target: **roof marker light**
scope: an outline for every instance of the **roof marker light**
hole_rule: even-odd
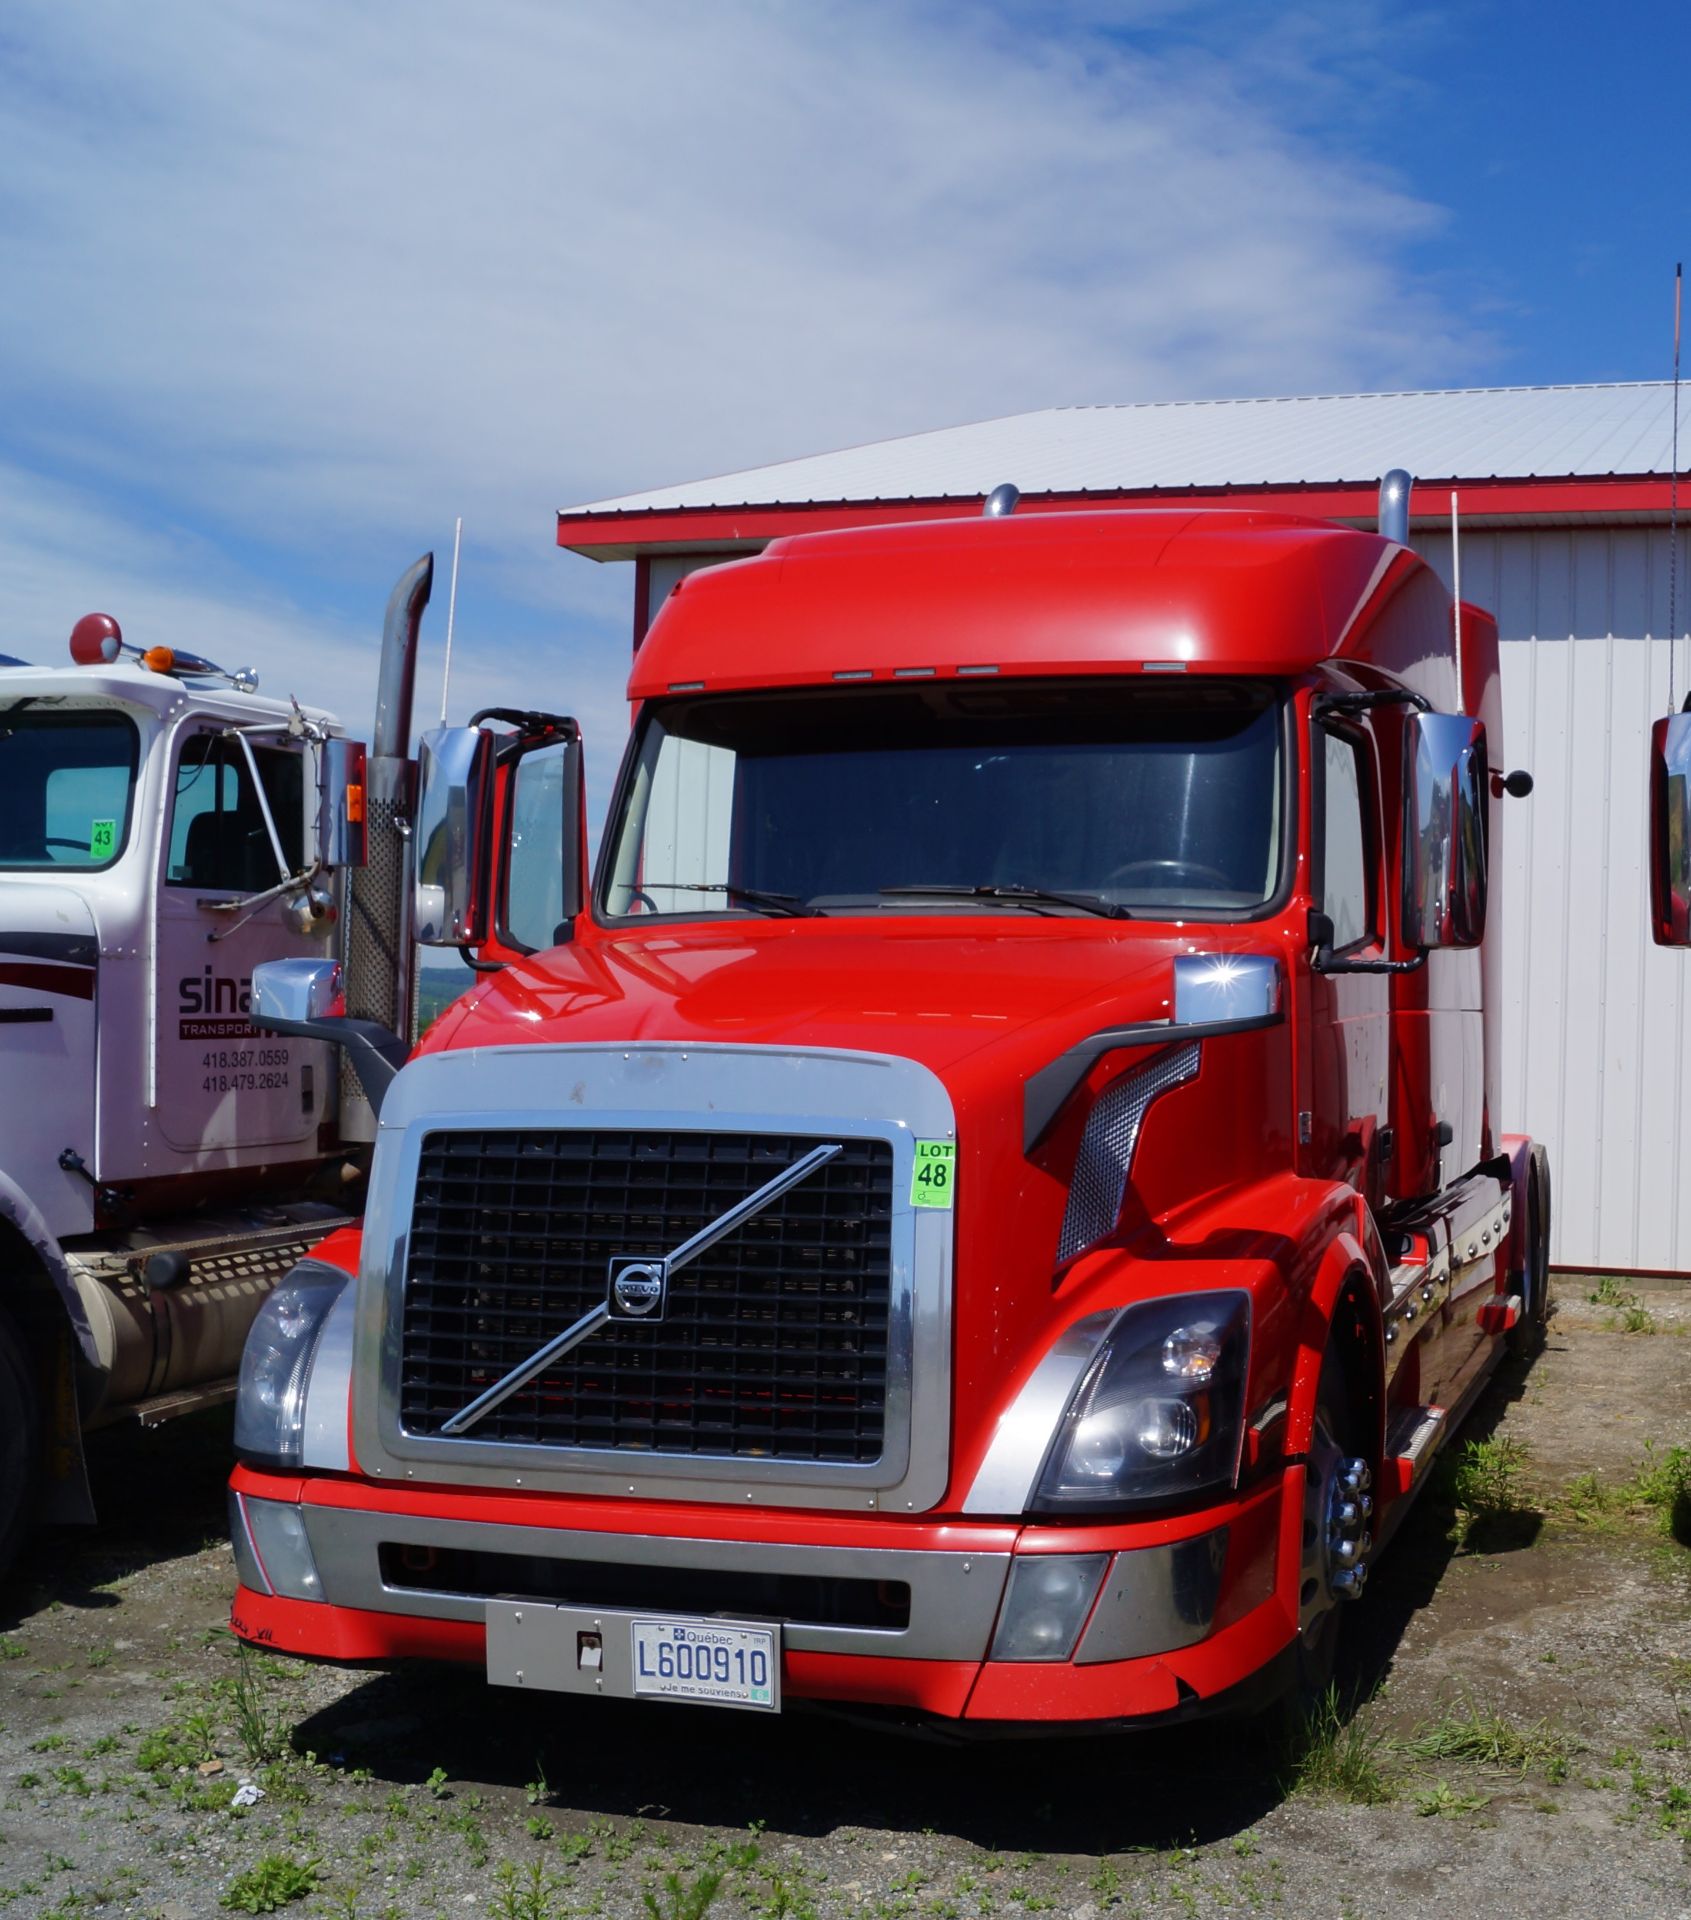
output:
[[[931,667],[908,667],[894,670],[894,679],[905,679],[934,677],[936,670]]]
[[[862,669],[860,670],[836,670],[832,676],[835,681],[866,681],[873,678],[873,669]]]
[[[695,680],[670,683],[668,690],[672,693],[692,692],[704,690],[706,684],[704,680]]]
[[[69,642],[71,657],[79,665],[92,666],[112,663],[119,658],[123,646],[120,626],[117,620],[108,614],[95,612],[84,616],[73,625]]]
[[[171,674],[176,666],[176,655],[172,649],[162,645],[149,648],[141,656],[141,664],[151,671],[163,674]]]
[[[1169,661],[1145,661],[1141,670],[1147,673],[1182,673],[1188,671],[1188,662],[1181,660]]]
[[[976,677],[997,675],[1001,669],[996,665],[967,665],[959,666],[956,670],[959,677]]]

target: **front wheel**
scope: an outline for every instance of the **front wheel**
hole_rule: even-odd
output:
[[[31,1518],[40,1477],[42,1450],[40,1401],[31,1359],[13,1318],[0,1307],[0,1579],[8,1572]]]
[[[1357,1423],[1343,1370],[1331,1353],[1323,1365],[1305,1480],[1295,1696],[1297,1707],[1307,1712],[1332,1685],[1345,1602],[1359,1597],[1366,1582],[1372,1539],[1369,1523],[1373,1508],[1371,1467],[1357,1447]]]

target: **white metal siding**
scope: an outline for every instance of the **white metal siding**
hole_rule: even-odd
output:
[[[1508,804],[1500,884],[1504,931],[1503,1128],[1542,1138],[1550,1148],[1555,1195],[1554,1260],[1563,1267],[1680,1270],[1691,1268],[1691,1204],[1684,1172],[1691,1147],[1691,1079],[1687,1059],[1691,954],[1654,946],[1647,921],[1647,745],[1650,722],[1669,709],[1669,657],[1668,632],[1668,534],[1661,528],[1552,529],[1466,533],[1462,542],[1463,597],[1497,613],[1501,630],[1505,743],[1497,764],[1530,769],[1537,784],[1528,801]],[[1691,544],[1681,535],[1676,623],[1684,634],[1691,605]],[[1415,545],[1449,578],[1449,541],[1416,537]],[[1691,648],[1682,639],[1675,668],[1675,704],[1685,695]]]

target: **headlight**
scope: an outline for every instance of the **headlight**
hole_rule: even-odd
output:
[[[314,1352],[331,1309],[350,1278],[343,1270],[309,1258],[296,1265],[268,1296],[249,1330],[240,1365],[233,1441],[239,1458],[246,1464],[275,1469],[295,1469],[301,1465],[306,1394]]]
[[[1241,1291],[1183,1295],[1130,1307],[1118,1317],[1070,1399],[1040,1475],[1033,1506],[1042,1511],[1106,1510],[1177,1497],[1234,1480],[1239,1455],[1249,1338],[1249,1296]]]

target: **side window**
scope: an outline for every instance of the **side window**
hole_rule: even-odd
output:
[[[244,754],[239,746],[210,733],[185,740],[177,765],[166,883],[219,891],[258,892],[273,886],[278,878],[275,856]],[[303,864],[304,816],[304,780],[302,756],[293,750],[255,745],[254,756],[290,872],[298,872]]]
[[[510,834],[505,881],[506,894],[503,935],[532,952],[555,946],[567,915],[564,897],[566,834],[575,830],[569,798],[569,782],[574,776],[574,756],[568,743],[562,742],[525,753],[511,769]]]
[[[1368,833],[1369,810],[1365,802],[1367,762],[1359,742],[1337,733],[1323,732],[1324,772],[1322,814],[1322,908],[1333,924],[1333,949],[1342,950],[1366,939],[1374,932]]]

